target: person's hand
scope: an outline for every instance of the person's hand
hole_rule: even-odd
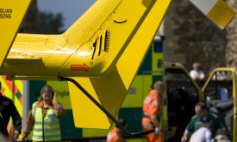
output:
[[[157,126],[155,129],[155,133],[158,134],[161,132],[159,128]]]
[[[187,142],[187,137],[183,136],[181,139],[181,142]]]
[[[56,93],[55,93],[52,100],[53,105],[59,104],[58,103],[56,96]]]
[[[18,138],[19,134],[20,133],[16,130],[14,130],[13,134],[13,138],[16,139]]]
[[[21,141],[27,141],[28,140],[27,135],[26,131],[25,133],[24,131],[21,138]]]
[[[24,142],[29,141],[28,137],[25,137],[20,140],[22,142]]]

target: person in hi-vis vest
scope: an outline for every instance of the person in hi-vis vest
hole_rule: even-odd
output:
[[[153,88],[148,94],[144,100],[143,105],[143,112],[142,125],[144,130],[148,131],[154,129],[155,129],[155,132],[152,132],[146,135],[147,141],[148,142],[158,142],[162,141],[163,137],[160,128],[160,117],[162,109],[162,98],[164,90],[164,85],[161,81],[157,81],[156,83],[155,81]]]
[[[60,123],[59,118],[64,115],[65,111],[62,105],[58,103],[56,99],[54,94],[55,94],[52,87],[48,85],[46,85],[41,89],[39,101],[33,103],[32,107],[32,111],[30,113],[28,117],[26,129],[23,131],[22,140],[25,140],[30,132],[33,131],[32,141],[59,141],[61,140],[61,136]]]

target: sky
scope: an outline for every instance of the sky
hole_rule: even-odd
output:
[[[40,11],[44,11],[56,13],[62,13],[65,21],[64,20],[64,25],[63,29],[66,29],[82,15],[96,0],[38,0],[38,7]]]

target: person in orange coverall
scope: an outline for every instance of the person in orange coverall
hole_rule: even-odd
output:
[[[143,112],[142,125],[144,130],[150,130],[155,129],[155,132],[152,132],[146,135],[147,141],[148,142],[159,142],[161,141],[159,136],[160,130],[159,126],[160,124],[160,116],[162,108],[162,103],[161,99],[164,91],[164,84],[160,81],[158,81],[154,83],[153,89],[152,89],[144,100],[143,105]]]
[[[107,136],[106,142],[125,142],[124,138],[122,136],[122,130],[116,123],[116,127],[110,130],[110,131]],[[118,120],[119,125],[123,126],[126,130],[127,127],[127,124],[125,120],[121,119]]]

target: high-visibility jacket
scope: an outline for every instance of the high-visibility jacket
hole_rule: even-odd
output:
[[[110,130],[110,132],[109,132],[107,137],[106,142],[124,142],[123,137],[122,139],[121,131],[117,128],[113,128],[115,129]]]
[[[38,102],[34,103],[32,108],[33,112],[33,116],[35,120],[33,131],[33,135],[32,140],[35,141],[60,141],[61,139],[61,134],[59,118],[56,115],[55,111],[53,109],[49,108],[46,113],[43,119],[42,107],[37,107],[37,103]]]
[[[161,100],[159,95],[156,90],[151,90],[147,96],[144,100],[143,105],[143,114],[144,116],[142,121],[143,127],[158,127],[159,125],[159,119],[162,105],[161,104]]]

